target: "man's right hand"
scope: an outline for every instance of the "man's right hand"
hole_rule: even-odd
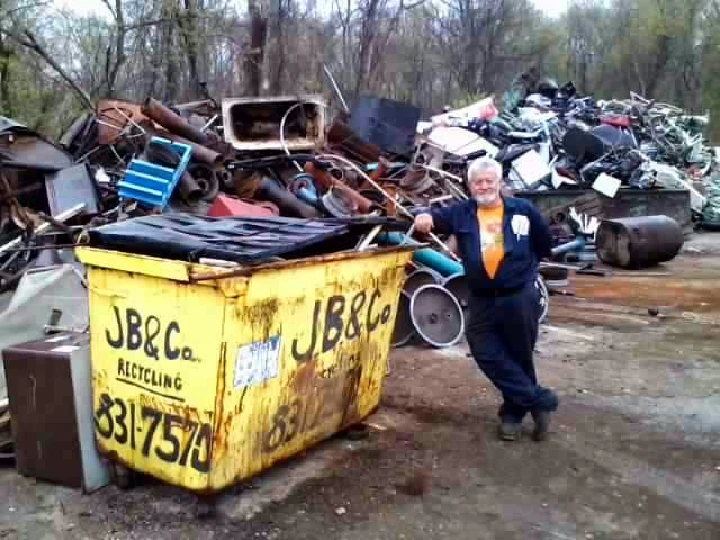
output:
[[[429,214],[420,214],[415,217],[414,223],[414,227],[415,231],[421,234],[429,234],[432,230],[434,225],[432,216]]]

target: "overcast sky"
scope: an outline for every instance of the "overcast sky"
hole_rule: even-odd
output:
[[[69,7],[78,13],[89,14],[93,12],[96,14],[108,14],[107,9],[101,0],[54,0],[56,5],[64,7]],[[549,16],[556,17],[564,12],[567,8],[568,0],[532,0],[535,5]],[[317,5],[327,4],[331,6],[331,0],[317,0]],[[239,3],[240,0],[234,0]]]

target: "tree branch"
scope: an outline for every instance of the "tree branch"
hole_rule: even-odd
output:
[[[125,20],[123,11],[122,0],[116,0],[115,14],[117,27],[115,59],[115,63],[107,79],[109,97],[113,97],[117,76],[120,69],[127,59],[125,52],[125,39],[126,31]],[[110,7],[109,0],[104,0],[108,2],[108,7]]]
[[[106,6],[112,15],[114,19],[117,19],[117,14],[115,10],[112,6],[109,0],[101,0]]]
[[[5,12],[0,14],[0,20],[4,19],[17,12],[48,6],[51,2],[38,2],[31,5],[25,5],[16,7],[9,10]]]
[[[19,44],[33,51],[47,62],[50,66],[75,92],[86,107],[93,110],[94,108],[89,95],[74,81],[37,40],[35,36],[28,28],[22,30],[22,35],[6,29],[0,29],[1,32]]]
[[[173,17],[162,17],[162,18],[144,21],[140,21],[132,24],[124,24],[123,27],[127,30],[134,30],[156,25],[168,22],[175,22],[177,18]],[[196,17],[198,21],[214,19],[214,15],[209,15],[203,16],[198,14]]]

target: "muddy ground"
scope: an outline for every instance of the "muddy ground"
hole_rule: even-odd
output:
[[[198,520],[194,498],[173,487],[148,484],[126,492],[110,486],[90,496],[18,476],[13,469],[0,469],[0,539],[177,539],[187,538],[367,540],[382,539],[523,539],[720,539],[720,286],[720,235],[699,235],[687,244],[683,256],[664,267],[641,273],[615,272],[607,278],[579,278],[572,283],[579,298],[553,297],[550,320],[543,326],[536,359],[543,382],[558,389],[562,400],[549,442],[535,443],[527,436],[513,444],[495,440],[497,395],[468,357],[464,345],[438,351],[409,347],[394,351],[380,411],[370,419],[372,434],[364,441],[333,439],[220,498],[216,517]]]

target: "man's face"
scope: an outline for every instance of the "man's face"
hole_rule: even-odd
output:
[[[500,198],[500,184],[499,180],[493,171],[488,170],[479,173],[469,180],[468,186],[471,194],[480,206],[491,206],[497,203]]]

